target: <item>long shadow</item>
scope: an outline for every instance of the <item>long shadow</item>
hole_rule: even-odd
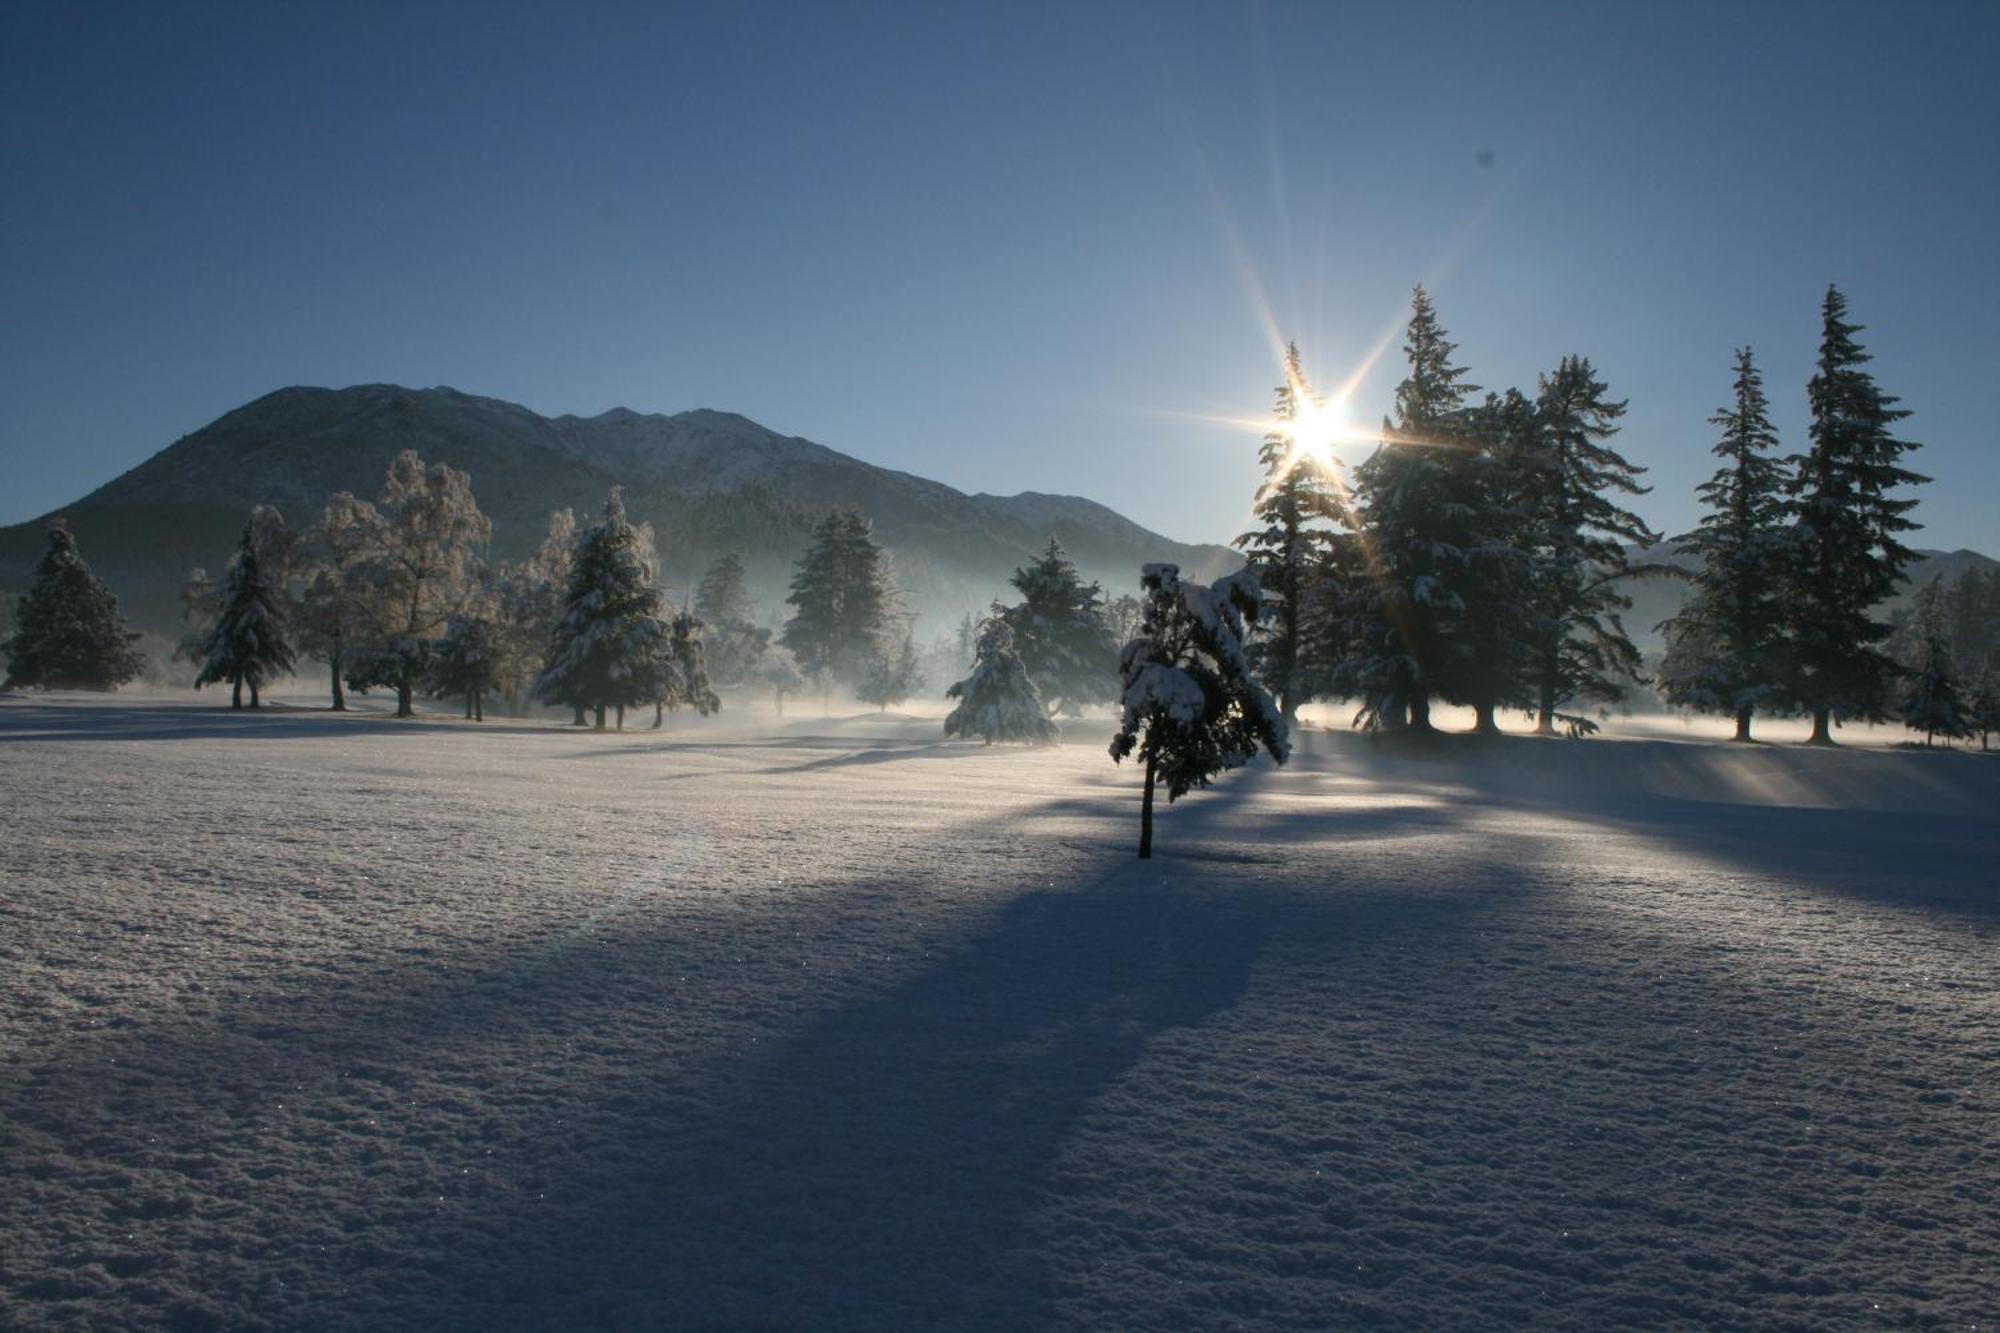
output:
[[[398,719],[381,714],[286,707],[235,710],[223,705],[143,705],[108,707],[66,707],[55,704],[11,705],[0,709],[0,742],[120,742],[166,740],[247,740],[351,739],[360,736],[477,728],[490,733],[548,732],[551,726],[519,722],[471,722],[435,715]]]

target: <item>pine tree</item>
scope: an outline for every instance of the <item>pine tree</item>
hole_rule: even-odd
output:
[[[227,681],[232,687],[232,708],[241,709],[244,684],[250,687],[252,709],[260,706],[261,686],[290,671],[295,660],[278,598],[264,572],[251,523],[246,525],[224,576],[219,615],[206,643],[204,663],[194,682],[196,687]]]
[[[1734,717],[1736,742],[1749,742],[1754,709],[1781,691],[1784,624],[1783,579],[1789,554],[1784,521],[1784,468],[1773,455],[1778,442],[1750,347],[1737,351],[1734,403],[1709,418],[1723,433],[1712,452],[1726,462],[1698,491],[1709,510],[1695,532],[1680,542],[1683,551],[1700,559],[1692,594],[1681,611],[1662,626],[1668,645],[1662,676],[1663,695],[1670,704]]]
[[[1458,460],[1468,507],[1464,550],[1468,557],[1460,579],[1460,611],[1453,629],[1453,651],[1444,655],[1437,669],[1437,689],[1444,698],[1473,708],[1477,735],[1499,735],[1497,713],[1504,707],[1527,707],[1534,701],[1530,678],[1536,655],[1530,626],[1535,584],[1532,521],[1542,427],[1536,403],[1512,387],[1466,413],[1462,436],[1465,450]]]
[[[706,626],[715,627],[748,622],[753,605],[745,586],[744,568],[741,560],[735,553],[727,553],[714,562],[700,580],[695,596],[694,613]]]
[[[477,506],[468,475],[441,463],[426,466],[413,450],[405,450],[392,461],[376,506],[384,522],[379,547],[367,563],[364,577],[369,590],[365,651],[350,662],[346,677],[353,688],[394,687],[398,697],[397,717],[414,717],[413,696],[438,635],[476,589],[480,550],[491,537],[491,524]]]
[[[465,718],[483,722],[484,696],[500,687],[500,655],[496,628],[489,618],[479,615],[454,615],[427,664],[426,680],[430,694],[438,698],[461,696],[465,699]]]
[[[1141,569],[1145,608],[1140,635],[1125,645],[1120,654],[1122,722],[1109,750],[1115,763],[1137,751],[1145,766],[1138,857],[1151,857],[1155,785],[1166,784],[1169,804],[1193,788],[1205,787],[1218,772],[1247,763],[1261,746],[1281,765],[1290,754],[1289,732],[1282,714],[1252,673],[1244,646],[1247,629],[1255,624],[1261,610],[1261,594],[1253,574],[1242,570],[1206,586],[1181,582],[1177,565],[1149,564]]]
[[[1535,647],[1531,672],[1539,734],[1553,734],[1558,720],[1574,735],[1597,729],[1586,717],[1558,712],[1575,699],[1606,703],[1625,697],[1625,680],[1638,678],[1642,662],[1618,615],[1632,604],[1617,585],[1635,572],[1627,556],[1627,544],[1650,545],[1660,540],[1637,515],[1617,504],[1609,493],[1643,494],[1650,490],[1636,481],[1644,471],[1606,445],[1627,405],[1607,399],[1607,388],[1586,358],[1568,355],[1553,374],[1541,377],[1536,409],[1539,426],[1528,521],[1534,568],[1530,629]]]
[[[345,658],[357,632],[365,622],[370,586],[366,578],[369,562],[380,555],[387,528],[376,506],[347,492],[331,494],[317,519],[305,534],[303,560],[306,575],[297,624],[301,645],[308,655],[328,665],[332,711],[346,710],[344,689]]]
[[[134,646],[140,635],[126,630],[114,594],[89,570],[67,525],[59,518],[49,527],[47,548],[36,568],[30,588],[18,601],[11,635],[0,648],[9,660],[4,689],[26,688],[112,691],[141,673],[145,660]]]
[[[997,614],[981,623],[970,675],[948,688],[946,697],[962,700],[944,720],[945,736],[981,736],[989,746],[997,741],[1042,745],[1055,743],[1058,733],[1022,660],[1017,653],[1012,629]]]
[[[1973,724],[1960,690],[1948,640],[1949,631],[1941,576],[1935,576],[1917,594],[1914,619],[1916,654],[1904,687],[1902,717],[1908,729],[1924,732],[1926,748],[1941,734],[1949,741],[1970,736]]]
[[[815,528],[812,543],[798,561],[787,602],[796,609],[780,640],[794,654],[802,671],[823,681],[856,682],[897,616],[897,592],[886,555],[873,538],[869,520],[851,510],[835,510],[826,515]]]
[[[595,729],[604,731],[607,709],[623,710],[662,698],[663,641],[671,635],[663,616],[663,599],[655,587],[644,534],[628,520],[619,488],[612,488],[601,522],[583,532],[577,540],[561,618],[552,633],[543,668],[532,691],[542,701],[593,713]]]
[[[1104,610],[1104,594],[1098,583],[1086,583],[1053,535],[1043,555],[1016,569],[1009,582],[1023,595],[1020,604],[995,610],[1013,632],[1015,648],[1045,702],[1063,715],[1076,716],[1085,705],[1108,702],[1115,697],[1116,644],[1112,641]]]
[[[1286,345],[1285,382],[1276,388],[1275,427],[1265,435],[1258,455],[1266,473],[1254,500],[1254,516],[1261,526],[1236,538],[1235,547],[1246,551],[1246,564],[1262,587],[1269,613],[1249,645],[1250,659],[1260,679],[1274,692],[1289,726],[1312,691],[1307,678],[1310,600],[1332,557],[1336,527],[1348,519],[1341,485],[1319,441],[1301,434],[1324,408],[1304,378],[1296,343]]]
[[[1430,696],[1467,648],[1459,627],[1476,552],[1490,541],[1477,527],[1484,509],[1471,446],[1466,442],[1465,399],[1476,388],[1460,382],[1467,372],[1450,361],[1454,351],[1422,286],[1414,292],[1405,348],[1410,371],[1396,391],[1396,417],[1384,423],[1384,443],[1355,470],[1354,505],[1361,530],[1362,567],[1355,582],[1349,633],[1353,657],[1343,665],[1336,688],[1362,700],[1358,721],[1368,725],[1429,731]]]
[[[1854,339],[1862,326],[1846,323],[1846,297],[1830,286],[1822,307],[1823,332],[1817,370],[1808,385],[1811,442],[1807,453],[1789,460],[1795,467],[1786,502],[1795,541],[1787,588],[1792,698],[1812,716],[1811,744],[1833,744],[1830,725],[1835,718],[1883,721],[1895,666],[1878,648],[1890,628],[1871,613],[1896,590],[1913,555],[1898,538],[1919,525],[1904,516],[1916,501],[1892,494],[1898,488],[1928,480],[1898,464],[1901,455],[1917,446],[1894,436],[1890,428],[1909,415],[1861,369],[1871,358]]]
[[[655,730],[664,726],[664,711],[686,705],[705,717],[721,710],[721,703],[711,684],[707,667],[702,620],[684,609],[672,618],[666,635],[661,641],[661,660],[655,669]]]

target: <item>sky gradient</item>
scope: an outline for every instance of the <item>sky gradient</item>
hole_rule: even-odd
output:
[[[1293,337],[1322,384],[1355,376],[1395,331],[1414,283],[1426,282],[1476,384],[1528,388],[1565,353],[1583,352],[1631,407],[1619,443],[1657,485],[1639,511],[1669,533],[1690,527],[1737,345],[1756,346],[1786,449],[1802,448],[1820,299],[1829,280],[1847,292],[1880,383],[1911,409],[1924,546],[2000,553],[2000,485],[1993,480],[2000,210],[2000,5],[1441,6],[1074,4],[658,7],[16,4],[0,23],[0,522],[19,522],[75,498],[237,405],[286,384],[446,384],[554,413],[713,407],[968,490],[1078,492],[1182,540],[1227,540],[1241,530],[1257,477],[1255,432],[1228,422],[1265,413],[1279,372],[1272,338]],[[1378,420],[1402,371],[1394,345],[1356,384],[1353,415]]]

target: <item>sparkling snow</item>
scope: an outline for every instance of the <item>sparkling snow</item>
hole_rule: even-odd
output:
[[[1071,727],[1054,751],[939,741],[936,718],[677,718],[664,733],[225,710],[203,700],[0,700],[0,1327],[248,1328],[1628,1327],[1975,1327],[2000,1318],[2000,756],[1687,744],[1668,721],[1650,738],[1447,744],[1420,755],[1311,731],[1282,771],[1263,761],[1161,811],[1155,861],[1135,861],[1138,781],[1103,757],[1109,722]]]

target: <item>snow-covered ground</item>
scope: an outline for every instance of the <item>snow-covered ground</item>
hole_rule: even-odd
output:
[[[680,718],[663,733],[219,710],[211,698],[0,701],[0,1327],[675,1328],[1979,1327],[2000,1314],[2000,757],[1859,747],[1829,753],[1638,738],[1388,748],[1345,733],[1308,732],[1292,766],[1252,768],[1162,812],[1158,860],[1135,861],[1137,775],[1107,762],[1101,722],[1049,752],[939,742],[934,718]]]

